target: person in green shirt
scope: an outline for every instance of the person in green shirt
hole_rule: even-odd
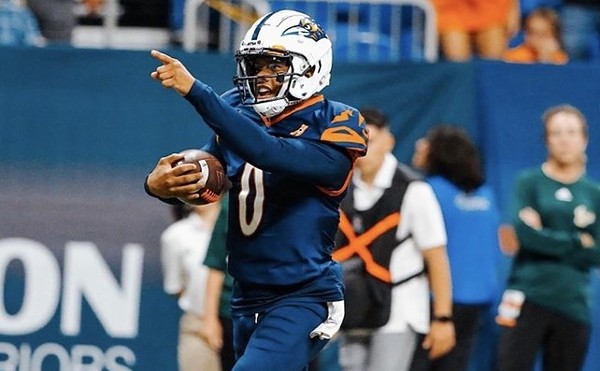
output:
[[[541,351],[544,370],[563,370],[576,371],[582,368],[590,341],[591,303],[590,269],[600,265],[600,247],[597,241],[600,237],[600,188],[598,184],[586,177],[586,151],[588,140],[586,117],[576,108],[568,104],[549,108],[543,116],[545,142],[547,149],[547,158],[540,168],[523,171],[518,178],[515,189],[512,221],[519,245],[511,270],[507,287],[500,305],[497,321],[502,327],[498,352],[498,371],[533,370],[537,354]]]
[[[233,368],[235,361],[233,346],[231,315],[230,305],[233,285],[233,278],[227,271],[227,251],[226,247],[228,216],[228,198],[225,194],[221,198],[221,210],[215,225],[205,258],[204,263],[209,269],[206,292],[204,319],[200,334],[214,351],[220,352],[222,371],[228,371]]]

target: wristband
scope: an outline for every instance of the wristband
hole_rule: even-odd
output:
[[[449,322],[453,322],[453,317],[451,316],[434,316],[432,319],[432,321],[444,323]]]

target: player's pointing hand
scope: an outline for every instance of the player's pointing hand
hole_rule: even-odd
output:
[[[162,63],[156,70],[151,73],[151,77],[161,82],[164,88],[171,88],[178,92],[180,95],[184,96],[189,93],[193,85],[195,78],[185,67],[180,61],[166,54],[153,49],[150,54],[156,59]]]

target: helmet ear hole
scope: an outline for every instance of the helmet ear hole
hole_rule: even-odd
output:
[[[304,76],[305,76],[309,78],[313,76],[315,72],[316,68],[317,67],[313,66],[307,70],[304,74]]]

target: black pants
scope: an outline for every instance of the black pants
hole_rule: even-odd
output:
[[[421,345],[425,335],[421,335],[418,340],[410,370],[413,371],[467,371],[470,358],[481,322],[482,314],[488,309],[489,305],[473,305],[453,304],[453,314],[456,337],[456,344],[452,351],[445,355],[435,360],[431,360],[428,356],[428,351],[423,349]]]
[[[220,316],[220,320],[223,330],[223,346],[220,352],[220,356],[222,368],[222,371],[230,371],[233,367],[235,363],[235,355],[233,347],[233,334],[232,323],[231,318],[227,317]]]
[[[503,327],[500,338],[498,353],[498,371],[528,371],[533,370],[536,356],[541,349],[544,371],[576,371],[582,369],[590,339],[590,326],[585,324],[573,321],[561,315],[548,311],[541,307],[529,302],[525,301],[522,307],[516,326],[511,328]]]

